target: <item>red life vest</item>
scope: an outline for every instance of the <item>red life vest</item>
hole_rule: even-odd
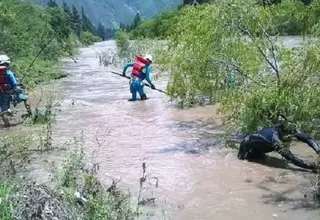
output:
[[[140,73],[141,73],[143,68],[148,64],[150,63],[149,60],[148,60],[142,56],[137,56],[135,61],[133,67],[131,75],[134,76],[139,77]]]
[[[0,66],[0,92],[5,92],[9,90],[9,88],[7,80],[7,73],[8,67],[4,66]]]

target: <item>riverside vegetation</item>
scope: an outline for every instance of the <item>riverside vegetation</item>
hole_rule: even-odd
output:
[[[103,186],[97,179],[96,171],[98,164],[92,162],[83,153],[83,140],[74,139],[60,148],[52,147],[52,126],[58,105],[54,96],[48,96],[45,104],[36,106],[34,117],[25,121],[24,125],[16,132],[14,127],[10,133],[5,132],[0,135],[0,165],[1,169],[0,182],[0,220],[27,219],[132,219],[143,212],[139,209],[141,200],[137,202],[137,209],[133,209],[129,193],[119,190],[115,181],[111,186]],[[29,1],[11,0],[0,0],[0,23],[4,24],[0,33],[1,42],[0,51],[10,55],[13,64],[12,68],[21,82],[27,87],[28,91],[35,89],[36,85],[49,83],[54,80],[65,76],[59,61],[63,57],[72,57],[77,53],[77,49],[83,45],[88,45],[102,40],[101,33],[94,26],[83,10],[79,13],[74,6],[70,7],[66,4],[59,6],[53,1],[49,1],[48,5],[44,7],[37,6]],[[39,157],[52,168],[49,184],[39,184],[23,172],[28,170],[28,166],[34,162],[35,156]],[[58,166],[45,159],[49,155],[58,151],[66,151],[69,156]],[[140,185],[143,187],[143,180]]]
[[[228,116],[226,122],[230,132],[238,131],[244,134],[270,124],[280,112],[291,116],[301,128],[317,136],[319,115],[315,99],[319,96],[318,75],[317,70],[319,66],[318,42],[309,38],[318,36],[319,32],[317,2],[305,6],[298,1],[284,1],[280,4],[265,7],[253,1],[237,0],[229,0],[194,6],[185,6],[170,12],[170,16],[160,15],[152,20],[141,22],[129,33],[121,29],[117,34],[118,54],[102,54],[99,60],[107,66],[116,62],[120,66],[124,60],[132,59],[136,53],[153,52],[155,56],[155,63],[158,70],[170,72],[170,78],[167,89],[172,100],[178,100],[185,108],[202,101],[198,97],[207,97],[209,105],[219,103],[222,113]],[[77,219],[133,219],[140,214],[139,207],[142,201],[138,201],[137,210],[133,209],[129,194],[118,189],[116,181],[110,187],[103,187],[96,177],[97,164],[92,162],[90,166],[84,161],[88,161],[83,152],[83,139],[76,140],[58,150],[70,149],[70,155],[54,173],[50,186],[39,184],[16,178],[20,169],[31,162],[33,153],[44,155],[55,150],[51,143],[51,125],[54,118],[55,103],[49,99],[43,114],[40,112],[33,121],[42,133],[38,132],[1,137],[1,154],[0,163],[2,172],[0,180],[0,219],[38,219],[42,218]],[[10,55],[13,59],[15,72],[31,88],[40,83],[46,83],[64,74],[58,66],[58,60],[63,56],[73,56],[81,44],[87,45],[100,39],[90,32],[90,27],[86,29],[83,20],[73,9],[71,13],[65,5],[61,8],[53,4],[48,7],[41,8],[30,3],[16,0],[3,0],[0,4],[2,22],[7,23],[4,31],[0,33],[4,43],[0,49]],[[292,34],[292,29],[306,38],[300,47],[286,49],[276,37],[285,33]],[[237,72],[237,84],[233,89],[222,86],[231,71]],[[139,28],[147,33],[150,27],[161,31],[155,36],[144,36],[137,34]],[[142,188],[145,177],[145,164],[142,165],[143,175],[140,179]],[[319,190],[319,177],[312,189]],[[166,40],[166,42],[154,43],[156,37]],[[156,28],[152,24],[162,25],[162,29]],[[77,19],[69,19],[72,13]],[[69,25],[57,25],[65,22]],[[142,28],[149,21],[149,26]]]
[[[83,11],[80,14],[75,7],[70,8],[66,3],[61,8],[53,1],[49,1],[48,6],[44,7],[40,7],[28,1],[10,0],[1,0],[0,5],[1,12],[0,21],[4,25],[0,34],[2,41],[0,47],[0,51],[4,52],[11,57],[13,64],[12,68],[23,83],[32,88],[37,84],[61,77],[63,74],[58,62],[62,56],[72,56],[77,52],[77,48],[82,44],[87,45],[101,40],[97,33],[97,31]]]
[[[136,54],[153,53],[155,57],[155,65],[164,72],[170,72],[167,90],[172,101],[179,101],[182,107],[190,107],[206,100],[207,104],[219,104],[219,111],[226,116],[225,123],[229,135],[234,132],[244,135],[275,123],[279,114],[285,114],[303,130],[318,138],[320,137],[319,128],[320,117],[319,112],[318,98],[320,94],[319,79],[319,70],[320,60],[319,52],[320,44],[318,40],[319,34],[320,1],[305,2],[296,0],[284,0],[277,4],[263,4],[259,1],[253,0],[226,0],[209,3],[183,6],[177,9],[163,12],[151,20],[134,21],[134,29],[123,28],[117,32],[116,39],[119,55],[118,60],[125,59]],[[290,47],[284,46],[281,40],[282,36],[300,35],[304,39],[298,46]],[[228,87],[225,83],[231,72],[236,73],[236,84],[232,87]],[[320,179],[319,174],[312,189],[319,194],[319,185]],[[101,54],[101,60],[106,65],[110,65],[107,54]]]

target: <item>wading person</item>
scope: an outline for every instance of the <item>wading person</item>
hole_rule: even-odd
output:
[[[264,158],[266,153],[276,151],[286,159],[292,162],[293,164],[302,168],[309,169],[316,172],[317,168],[316,163],[312,162],[308,162],[301,159],[294,155],[290,150],[290,146],[293,137],[297,138],[300,141],[305,143],[309,146],[318,154],[320,153],[320,149],[319,146],[314,139],[313,139],[308,135],[300,131],[296,127],[296,125],[286,120],[282,120],[279,124],[271,127],[267,127],[262,129],[256,133],[249,135],[241,142],[238,154],[238,158],[243,160],[246,159],[248,160]]]
[[[137,56],[135,61],[134,62],[130,62],[125,65],[123,71],[123,76],[126,76],[125,71],[126,73],[127,68],[132,67],[133,67],[131,74],[131,78],[129,82],[130,90],[132,97],[127,101],[136,101],[137,99],[137,94],[138,92],[141,99],[146,101],[147,97],[144,91],[144,82],[142,81],[146,80],[149,84],[152,89],[155,89],[155,87],[151,80],[150,76],[151,70],[152,56],[148,54],[143,57],[144,56]]]

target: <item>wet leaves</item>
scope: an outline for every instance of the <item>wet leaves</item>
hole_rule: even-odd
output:
[[[254,1],[234,0],[235,1],[217,2],[216,4],[196,7],[187,7],[183,9],[177,20],[177,25],[174,32],[169,36],[168,47],[160,53],[159,62],[171,73],[168,85],[169,94],[172,99],[180,101],[186,106],[192,106],[198,101],[195,97],[200,94],[210,97],[211,105],[217,102],[221,103],[221,112],[227,115],[230,129],[239,130],[244,133],[252,132],[262,127],[275,123],[275,119],[279,113],[284,111],[306,131],[318,135],[318,124],[311,121],[320,117],[318,113],[320,109],[316,101],[320,93],[318,79],[318,68],[320,64],[319,55],[319,44],[307,39],[299,46],[289,48],[284,46],[283,41],[273,34],[278,27],[276,22],[281,22],[282,15],[289,9],[299,11],[295,18],[299,24],[301,16],[300,4],[286,3],[274,8],[272,14],[269,9],[256,5]],[[237,85],[233,89],[225,88],[223,83],[231,72],[235,73],[237,77]]]

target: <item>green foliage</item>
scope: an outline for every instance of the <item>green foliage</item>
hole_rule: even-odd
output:
[[[176,7],[181,4],[181,0],[153,0],[149,1],[133,0],[130,1],[126,0],[66,0],[56,0],[56,2],[60,4],[64,1],[74,5],[78,8],[84,7],[85,11],[94,24],[98,24],[100,22],[107,28],[115,29],[116,24],[122,23],[131,23],[135,16],[138,8],[140,12],[141,17],[146,18],[151,18],[161,11]],[[48,0],[34,0],[32,1],[37,2],[40,4],[44,4],[44,2],[48,2]]]
[[[216,68],[211,61],[212,57],[212,52],[219,50],[220,44],[224,39],[218,39],[221,35],[219,28],[221,26],[218,21],[219,18],[214,18],[215,11],[215,7],[210,6],[210,7],[201,6],[199,7],[186,7],[181,14],[174,33],[172,36],[167,52],[164,52],[159,62],[165,64],[167,69],[171,72],[171,77],[168,86],[168,91],[172,98],[182,100],[188,103],[193,103],[197,92],[204,92],[212,96],[216,89],[213,85],[217,85],[221,79],[221,76],[214,74]],[[203,78],[208,76],[208,73],[212,75],[208,80],[202,80]],[[210,42],[212,38],[216,38],[216,41]]]
[[[81,174],[81,170],[84,166],[85,165],[83,149],[78,149],[71,145],[69,145],[70,149],[72,150],[70,153],[70,157],[66,158],[62,168],[61,167],[61,172],[59,177],[58,178],[59,182],[59,186],[64,187],[76,187],[78,183],[77,181],[80,174]]]
[[[131,24],[127,24],[121,23],[120,22],[119,29],[126,30],[127,32],[132,30],[138,27],[138,26],[141,22],[141,17],[139,12],[137,12],[134,18],[132,23]]]
[[[178,18],[180,10],[172,10],[174,9],[159,13],[154,19],[147,20],[141,21],[139,25],[135,28],[133,30],[129,29],[126,30],[130,31],[130,37],[131,39],[146,38],[154,39],[155,38],[161,39],[165,39],[172,31],[176,25],[176,22]]]
[[[81,18],[76,7],[73,4],[72,9],[72,10],[69,15],[71,23],[71,26],[75,34],[79,37],[80,37],[81,29]]]
[[[271,15],[273,19],[274,25],[273,30],[269,30],[271,33],[283,35],[305,35],[313,33],[314,26],[318,24],[320,13],[319,14],[320,2],[318,1],[313,1],[312,4],[306,4],[302,1],[292,0],[286,0],[281,2],[281,4],[271,4],[265,7],[262,6],[263,4],[256,0],[253,4],[264,10],[264,11],[269,10],[273,12]],[[151,39],[165,39],[170,35],[177,25],[178,20],[185,19],[193,19],[184,16],[182,11],[194,1],[186,1],[179,9],[165,11],[160,13],[156,16],[154,18],[141,21],[139,25],[134,29],[132,25],[122,25],[121,27],[129,32],[130,32],[130,39],[150,38]],[[200,1],[200,4],[213,2],[212,4],[220,5],[220,1]],[[192,7],[198,8],[198,6],[194,6]]]
[[[98,180],[96,172],[85,168],[85,160],[83,149],[76,144],[76,146],[70,145],[71,153],[58,171],[62,171],[60,176],[55,166],[54,173],[58,184],[49,186],[38,184],[20,179],[18,181],[13,178],[0,180],[0,220],[9,220],[25,218],[27,216],[34,216],[44,212],[43,216],[48,217],[47,213],[53,213],[57,218],[64,219],[105,220],[127,219],[129,220],[134,219],[135,213],[132,208],[131,199],[129,194],[117,188],[115,182],[109,188],[105,189]],[[76,192],[87,198],[83,203],[79,197],[74,194]],[[49,204],[47,207],[43,204]]]
[[[101,38],[97,36],[95,36],[89,32],[81,32],[80,38],[81,42],[85,45],[89,45],[93,43],[101,41]]]
[[[305,6],[303,2],[301,1],[285,0],[287,1],[282,1],[282,3],[275,6],[270,6],[270,10],[274,10],[274,21],[276,24],[276,31],[282,35],[300,35],[311,34],[311,29],[312,31],[313,26],[317,24],[320,14],[318,13],[319,3],[318,1],[314,1],[311,5]]]
[[[128,49],[130,44],[129,42],[129,38],[125,31],[124,31],[120,29],[116,33],[116,44],[118,51],[119,56],[124,56],[124,53],[129,50]]]
[[[109,219],[107,220],[125,219],[132,220],[135,218],[135,214],[132,209],[130,202],[130,197],[127,193],[121,192],[123,191],[114,188],[112,192],[108,192],[102,191],[94,198],[90,201],[86,210],[86,218],[84,219],[91,220],[102,220]]]
[[[135,17],[133,21],[132,27],[133,29],[136,28],[141,21],[141,17],[139,12],[138,12]]]
[[[95,27],[91,21],[87,16],[84,11],[84,9],[85,8],[81,7],[81,22],[80,20],[81,26],[81,30],[85,32],[89,32],[93,35],[96,35],[97,33],[97,31]]]
[[[44,109],[39,109],[37,106],[30,121],[34,124],[46,124],[49,126],[51,126],[51,124],[55,117],[55,115],[53,111],[55,106],[54,107],[53,99],[51,96],[49,99],[48,97],[47,103]]]
[[[129,194],[117,188],[115,181],[109,188],[103,187],[99,181],[97,175],[97,164],[92,164],[87,163],[87,158],[84,152],[84,143],[82,138],[80,139],[76,139],[67,146],[70,151],[69,156],[63,163],[62,167],[56,171],[56,167],[54,167],[55,176],[53,180],[56,182],[56,189],[65,191],[65,195],[63,196],[64,200],[74,204],[74,206],[79,208],[79,214],[80,212],[83,220],[102,220],[106,219],[110,220],[123,219],[134,219],[134,213],[132,209],[131,199]],[[84,206],[78,207],[78,206],[74,197],[76,191],[86,198]]]
[[[107,35],[106,31],[107,32],[103,25],[100,23],[99,23],[97,31],[98,36],[103,40],[105,40],[107,36],[105,35]]]
[[[42,8],[28,1],[10,0],[4,0],[0,2],[0,23],[4,24],[0,33],[1,42],[0,47],[0,51],[4,52],[9,55],[12,61],[12,68],[16,75],[27,85],[31,87],[39,83],[46,82],[52,79],[58,78],[63,74],[58,64],[59,59],[63,56],[70,56],[74,55],[79,44],[76,36],[81,34],[84,28],[89,29],[93,27],[87,23],[90,23],[86,17],[82,19],[75,7],[72,12],[66,3],[61,7],[57,6],[54,1],[49,2],[48,7]],[[85,37],[81,38],[86,45],[99,40],[95,37],[89,36],[85,33]],[[83,25],[81,29],[81,22]]]
[[[313,43],[306,41],[300,47],[288,48],[283,46],[281,40],[270,36],[271,33],[276,33],[278,28],[277,20],[282,17],[282,8],[270,8],[257,5],[255,1],[239,0],[218,1],[214,5],[190,6],[184,7],[180,14],[174,32],[170,35],[168,46],[162,53],[158,60],[165,68],[171,72],[168,88],[171,98],[182,101],[186,105],[190,105],[196,102],[196,97],[200,95],[209,97],[211,103],[219,102],[223,113],[228,115],[228,125],[245,133],[255,131],[263,126],[269,125],[275,122],[278,114],[283,113],[290,116],[306,131],[318,136],[315,132],[319,130],[317,126],[320,118],[317,98],[320,94],[319,80],[319,43]],[[232,71],[236,74],[237,86],[232,89],[224,87],[223,83]],[[310,30],[316,30],[317,25],[303,25],[300,30],[306,27]],[[281,7],[285,7],[288,3],[284,2]],[[297,14],[296,21],[302,18]],[[314,10],[312,3],[309,10]],[[297,10],[301,4],[296,4]]]
[[[11,197],[15,191],[15,189],[14,185],[6,183],[1,181],[0,184],[0,219],[3,220],[13,220],[14,218],[11,205]]]

